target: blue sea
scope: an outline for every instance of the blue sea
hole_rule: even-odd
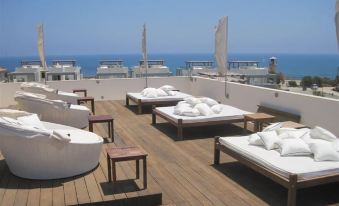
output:
[[[283,73],[288,78],[294,78],[299,79],[306,75],[328,77],[333,79],[337,75],[339,64],[339,54],[243,54],[229,54],[229,61],[240,60],[260,61],[260,67],[267,67],[269,63],[269,58],[273,56],[277,57],[277,67],[278,71]],[[118,55],[84,55],[62,56],[46,56],[47,64],[50,65],[52,60],[61,59],[69,60],[72,59],[76,60],[78,65],[81,66],[84,76],[95,76],[97,67],[100,60],[120,59],[124,61],[124,66],[132,67],[138,64],[142,57],[141,54],[124,54]],[[185,61],[194,60],[208,60],[213,61],[214,59],[213,54],[202,53],[200,54],[149,54],[148,59],[160,59],[165,60],[165,64],[169,67],[174,75],[175,75],[177,68],[185,66]],[[33,57],[0,57],[0,67],[4,67],[13,72],[20,64],[20,60],[38,60],[37,56]]]

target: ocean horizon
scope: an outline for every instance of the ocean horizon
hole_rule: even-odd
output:
[[[277,68],[278,72],[282,72],[286,78],[300,79],[304,76],[320,76],[334,79],[338,72],[339,62],[339,54],[280,54],[266,53],[247,54],[243,53],[239,54],[234,53],[230,53],[228,57],[228,61],[245,60],[258,61],[260,67],[268,67],[269,62],[269,58],[273,56],[277,57]],[[65,55],[55,56],[57,55],[46,56],[47,65],[51,65],[52,60],[63,59],[68,60],[72,59],[77,61],[77,65],[82,68],[81,73],[86,77],[95,76],[98,65],[100,60],[107,60],[118,59],[124,61],[124,65],[130,68],[139,64],[139,62],[142,58],[142,54],[95,54],[91,55]],[[185,61],[200,60],[214,61],[214,57],[212,53],[159,53],[157,54],[149,54],[148,59],[160,60],[165,60],[165,65],[169,67],[174,76],[176,73],[176,68],[185,67]],[[25,60],[38,60],[39,56],[19,56],[15,57],[0,57],[0,67],[4,67],[10,71],[14,71],[16,67],[20,66],[20,61]]]

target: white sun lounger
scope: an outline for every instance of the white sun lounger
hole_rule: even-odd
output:
[[[221,151],[229,155],[245,165],[264,175],[288,189],[288,198],[287,205],[292,206],[296,204],[296,193],[297,189],[339,181],[339,162],[329,161],[317,162],[310,156],[298,156],[282,157],[278,151],[272,150],[266,150],[264,147],[249,145],[248,140],[248,136],[243,136],[239,137],[218,137],[215,139],[214,160],[215,165],[220,163],[220,151]]]
[[[223,105],[223,110],[219,114],[215,114],[207,116],[200,116],[194,117],[182,116],[174,114],[174,110],[175,106],[165,107],[158,107],[153,109],[152,116],[152,124],[156,124],[156,117],[157,115],[168,121],[170,123],[177,127],[178,131],[178,138],[181,139],[183,138],[183,128],[186,127],[204,126],[211,125],[226,124],[238,122],[242,122],[244,119],[244,114],[249,114],[251,113],[246,111],[227,105]]]
[[[26,92],[41,94],[46,95],[47,98],[53,100],[62,100],[68,103],[75,104],[77,104],[77,101],[79,97],[79,95],[74,93],[66,92],[57,90],[52,88],[47,85],[34,82],[26,82],[21,84],[21,89]]]
[[[164,105],[168,105],[166,106],[172,105],[176,105],[179,101],[183,101],[186,98],[192,96],[188,94],[182,92],[176,91],[176,94],[172,96],[164,96],[153,98],[144,97],[141,93],[127,93],[126,96],[126,105],[129,106],[130,104],[129,102],[130,100],[137,104],[138,108],[138,114],[141,114],[142,112],[142,107],[146,105],[157,105],[155,106]]]
[[[58,123],[78,128],[84,128],[88,126],[88,116],[90,115],[90,111],[87,107],[79,105],[67,104],[66,102],[59,100],[53,100],[47,99],[45,95],[31,93],[18,91],[15,95],[15,101],[17,102],[20,109],[28,112],[35,113],[39,115],[41,120],[56,123]]]
[[[93,169],[98,165],[103,139],[99,136],[93,133],[72,127],[46,122],[40,122],[44,129],[33,127],[27,123],[23,124],[9,121],[0,116],[0,149],[11,172],[15,175],[23,178],[34,179],[54,179],[70,177],[84,173]],[[34,125],[38,124],[35,120]],[[59,133],[59,136],[54,135]]]

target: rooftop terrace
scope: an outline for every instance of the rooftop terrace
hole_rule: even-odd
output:
[[[104,143],[99,166],[92,172],[71,178],[49,181],[37,181],[18,178],[11,174],[2,156],[0,158],[0,205],[63,205],[88,204],[95,203],[101,205],[105,203],[112,205],[154,205],[159,203],[161,197],[161,205],[286,205],[287,190],[265,177],[255,172],[224,154],[221,157],[221,165],[213,166],[213,136],[218,135],[242,135],[242,125],[211,126],[184,130],[186,139],[177,142],[176,135],[176,129],[166,122],[159,118],[159,124],[151,126],[151,114],[136,115],[136,108],[129,109],[125,107],[124,101],[96,101],[96,114],[111,114],[115,119],[115,143]],[[117,177],[119,181],[116,185],[107,183],[107,165],[104,152],[106,148],[115,145],[141,145],[148,153],[148,190],[138,190],[142,187],[142,183],[139,179],[134,184],[134,162],[124,163],[118,163]],[[339,184],[335,183],[301,190],[298,193],[298,205],[322,205],[339,204],[339,197],[336,192]],[[106,126],[96,124],[94,130],[98,134],[105,137],[107,136]]]

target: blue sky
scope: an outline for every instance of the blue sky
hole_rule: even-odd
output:
[[[44,24],[45,34],[45,55],[105,54],[140,53],[142,25],[146,22],[148,30],[148,53],[212,53],[214,49],[214,28],[221,16],[228,16],[229,20],[228,32],[229,36],[229,47],[229,53],[337,53],[334,21],[335,5],[335,0],[194,0],[0,0],[0,56],[37,56],[37,37],[36,26],[39,22]]]

